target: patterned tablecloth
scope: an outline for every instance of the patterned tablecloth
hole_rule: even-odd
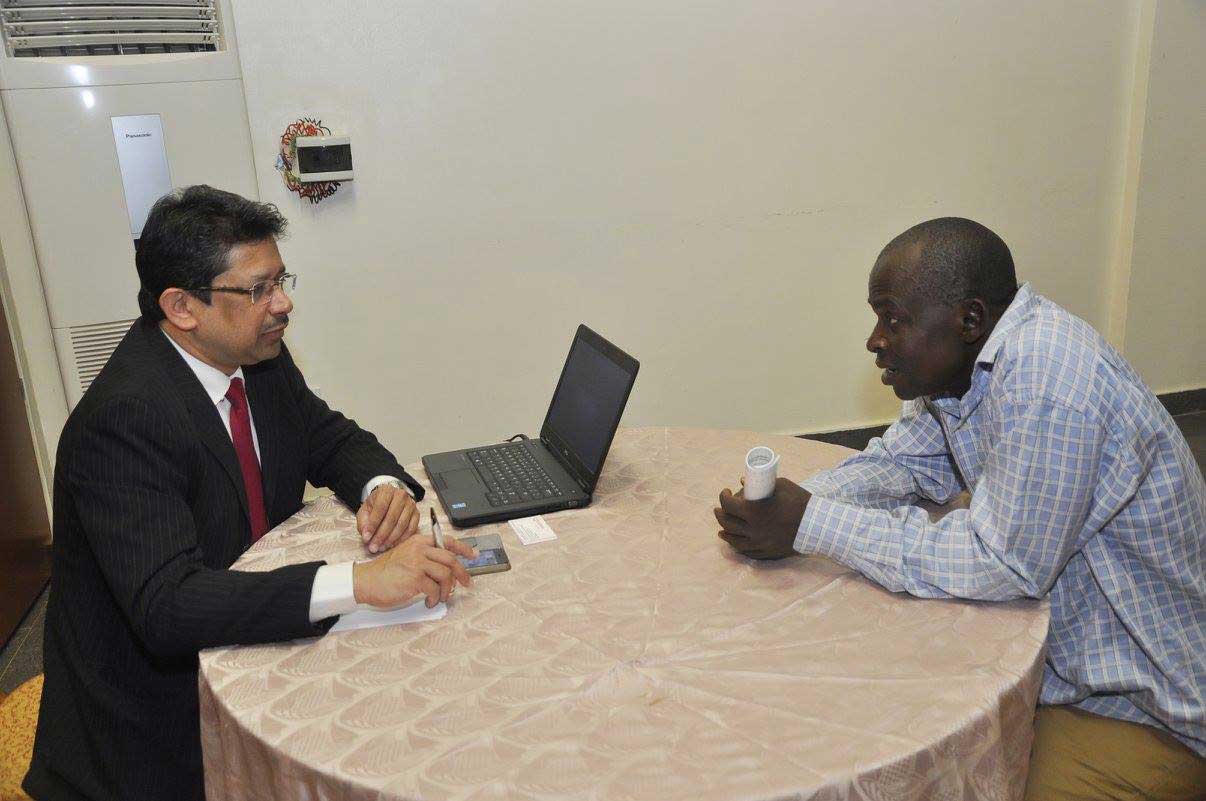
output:
[[[711,510],[721,487],[736,486],[745,452],[753,444],[768,444],[782,453],[780,475],[800,480],[839,461],[849,450],[817,442],[744,432],[651,428],[620,430],[591,507],[546,516],[559,539],[524,547],[505,523],[473,532],[500,532],[514,567],[510,572],[477,577],[473,590],[458,590],[444,620],[331,634],[319,639],[207,650],[200,655],[201,725],[209,799],[784,799],[1017,799],[1024,785],[1048,616],[1045,602],[986,603],[922,600],[890,593],[824,558],[794,558],[763,564],[735,555],[719,538]],[[332,561],[366,557],[349,511],[330,497],[309,504],[245,553],[235,567],[253,571],[322,558]]]

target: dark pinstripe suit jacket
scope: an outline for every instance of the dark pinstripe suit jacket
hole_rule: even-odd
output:
[[[217,410],[186,363],[152,322],[136,321],[67,422],[58,449],[54,483],[53,575],[45,625],[45,681],[33,759],[24,787],[35,799],[190,799],[203,797],[197,690],[197,652],[215,645],[255,643],[319,635],[334,621],[311,625],[307,612],[317,562],[253,574],[227,570],[248,545],[250,534],[243,482],[233,446]],[[362,485],[374,475],[391,474],[405,480],[421,498],[423,490],[374,437],[331,409],[308,389],[286,348],[279,357],[244,369],[247,393],[260,445],[266,509],[270,525],[276,525],[300,508],[305,481],[332,488],[351,509],[357,508]]]

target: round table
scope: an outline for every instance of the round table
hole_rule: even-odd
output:
[[[201,723],[207,792],[210,799],[784,799],[1016,799],[1024,785],[1048,619],[1046,603],[924,600],[891,593],[829,560],[812,556],[760,563],[737,555],[719,539],[712,511],[720,488],[737,486],[744,454],[754,444],[768,444],[782,454],[780,475],[800,480],[835,464],[851,451],[814,441],[744,432],[632,427],[618,432],[591,507],[546,516],[558,539],[524,547],[506,523],[473,530],[500,533],[514,568],[506,573],[478,576],[472,589],[457,591],[443,620],[349,631],[296,642],[210,649],[200,656]],[[366,559],[349,511],[329,496],[311,503],[252,547],[234,566],[251,572],[303,561]]]

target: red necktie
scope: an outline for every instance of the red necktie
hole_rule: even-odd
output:
[[[251,530],[251,542],[254,543],[268,531],[268,525],[264,503],[260,465],[255,452],[243,380],[237,377],[232,379],[225,397],[231,403],[230,422],[231,435],[241,470],[247,498]]]

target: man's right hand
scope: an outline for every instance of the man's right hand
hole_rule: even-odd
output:
[[[795,554],[793,543],[812,495],[793,481],[781,477],[776,480],[774,494],[764,499],[751,501],[744,499],[744,489],[734,496],[728,488],[722,491],[719,498],[720,506],[714,509],[714,513],[722,528],[718,535],[740,553],[755,559],[777,559]]]
[[[474,549],[452,537],[445,537],[445,549],[436,547],[431,535],[415,535],[373,560],[356,564],[352,567],[355,602],[380,607],[392,607],[400,605],[420,594],[426,595],[426,604],[429,608],[448,599],[457,583],[467,587],[471,586],[471,578],[457,557],[474,558],[478,555]]]

